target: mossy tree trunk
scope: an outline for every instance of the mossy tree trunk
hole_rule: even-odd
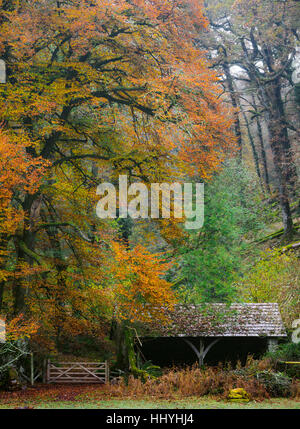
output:
[[[113,336],[116,346],[117,350],[117,358],[116,367],[121,370],[128,374],[131,374],[138,378],[140,378],[145,382],[150,376],[147,371],[139,369],[137,365],[137,358],[135,350],[134,345],[135,330],[129,326],[128,322],[124,322],[122,323],[115,323],[114,331]]]

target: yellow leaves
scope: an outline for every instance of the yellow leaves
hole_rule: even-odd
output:
[[[116,279],[116,283],[113,289],[115,294],[115,300],[118,311],[118,317],[142,322],[151,321],[153,317],[164,320],[164,309],[172,308],[175,303],[176,299],[175,295],[171,288],[171,284],[162,278],[170,266],[159,258],[159,254],[152,254],[146,250],[143,246],[138,245],[131,251],[121,244],[116,242],[112,244],[117,264],[114,268],[114,275]]]
[[[45,174],[48,163],[40,158],[33,159],[26,152],[26,148],[31,146],[30,141],[21,134],[17,136],[11,136],[0,129],[0,181],[1,185],[0,192],[0,213],[1,219],[0,228],[0,232],[13,233],[22,219],[24,215],[20,207],[16,209],[16,204],[12,205],[12,201],[15,194],[24,192],[33,193],[37,190],[40,185],[42,177]]]
[[[24,319],[24,315],[20,314],[8,322],[6,326],[6,341],[15,341],[32,337],[37,331],[39,327],[38,323],[33,320]]]
[[[149,1],[139,0],[129,3],[124,0],[115,2],[99,1],[91,5],[85,1],[76,1],[69,5],[62,4],[59,11],[51,8],[47,2],[40,1],[38,13],[32,6],[26,5],[11,16],[10,28],[4,25],[3,30],[11,44],[24,58],[19,58],[18,65],[13,65],[18,83],[11,87],[7,84],[6,99],[3,108],[6,117],[18,119],[29,114],[33,117],[48,116],[51,124],[42,128],[41,135],[47,136],[49,132],[56,130],[71,138],[75,132],[65,123],[55,123],[56,115],[63,106],[73,103],[89,115],[86,106],[93,108],[94,116],[98,115],[99,127],[111,126],[123,137],[125,149],[138,146],[145,152],[159,145],[161,153],[180,147],[180,153],[172,160],[179,163],[181,158],[202,174],[206,170],[213,171],[221,161],[214,162],[213,156],[202,157],[201,144],[207,140],[214,144],[207,145],[212,156],[216,145],[220,154],[230,145],[230,122],[226,111],[221,108],[217,98],[219,94],[217,77],[209,67],[204,53],[197,50],[192,41],[202,27],[207,24],[202,12],[202,3],[197,0],[176,0],[172,3],[162,0]],[[135,105],[152,111],[156,115],[146,124],[145,117]],[[199,126],[204,114],[206,127]],[[115,117],[114,110],[117,103],[120,108]],[[173,129],[170,135],[169,123],[173,123]],[[198,146],[198,152],[189,149]],[[130,109],[134,109],[134,115],[130,115]],[[89,60],[82,61],[82,56]]]
[[[95,218],[96,182],[104,178],[115,179],[121,172],[143,179],[146,183],[169,182],[174,178],[183,178],[195,171],[205,177],[211,174],[219,165],[225,150],[230,146],[230,119],[218,100],[218,78],[209,68],[204,53],[197,50],[192,42],[201,27],[207,26],[199,0],[132,0],[108,0],[60,2],[60,8],[46,0],[39,0],[37,8],[35,2],[24,2],[1,23],[0,44],[5,40],[10,52],[8,84],[0,87],[0,110],[4,118],[25,130],[24,135],[18,134],[18,144],[0,140],[2,197],[1,216],[6,217],[5,231],[14,233],[17,227],[28,231],[29,215],[15,209],[10,203],[16,189],[22,193],[40,191],[43,197],[40,212],[32,221],[31,230],[34,236],[34,249],[46,262],[49,270],[44,277],[37,269],[19,264],[17,274],[30,291],[28,303],[30,310],[42,323],[42,329],[52,338],[62,329],[71,335],[96,327],[115,306],[120,318],[144,321],[164,318],[164,308],[172,307],[175,301],[172,285],[163,278],[169,266],[157,255],[153,255],[140,245],[131,250],[114,241],[117,230],[114,220],[101,221]],[[159,222],[161,234],[168,242],[182,239],[183,232],[174,220]],[[47,182],[40,187],[44,167],[39,159],[27,156],[27,151],[41,153],[53,163]],[[26,131],[34,136],[35,142],[25,142]],[[21,278],[21,273],[32,276],[28,282]]]
[[[261,259],[252,268],[237,285],[237,287],[243,299],[250,302],[278,302],[285,324],[290,327],[292,320],[299,316],[300,304],[299,298],[300,290],[299,274],[300,274],[298,253],[291,251],[286,253],[279,249],[267,250],[267,251],[261,255]]]

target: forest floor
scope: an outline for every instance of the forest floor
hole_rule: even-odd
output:
[[[23,391],[9,392],[0,392],[0,409],[24,408],[45,409],[300,409],[300,399],[276,398],[260,401],[251,401],[248,403],[231,403],[225,400],[210,396],[200,397],[192,397],[181,399],[171,398],[167,399],[150,397],[143,397],[139,398],[129,397],[117,397],[109,396],[102,386],[72,386],[58,385],[46,386],[40,385],[34,388],[29,388]]]

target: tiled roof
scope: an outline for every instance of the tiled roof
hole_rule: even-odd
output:
[[[195,305],[177,305],[173,311],[169,313],[171,320],[171,325],[159,327],[159,336],[177,336],[206,337],[225,336],[236,337],[240,336],[247,337],[257,337],[261,336],[272,337],[277,337],[286,336],[286,332],[281,317],[277,303],[234,303],[229,306],[225,304],[206,304],[205,306]]]

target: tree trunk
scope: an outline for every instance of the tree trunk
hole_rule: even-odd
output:
[[[250,72],[249,74],[250,79],[258,84],[258,96],[265,109],[265,116],[270,138],[270,144],[272,152],[277,182],[278,194],[278,198],[282,213],[282,219],[285,237],[291,237],[293,233],[293,223],[290,205],[290,191],[294,192],[295,185],[295,181],[297,177],[295,165],[293,159],[288,133],[281,94],[281,89],[280,78],[275,79],[268,83],[258,82]]]
[[[270,136],[270,143],[273,155],[274,163],[278,184],[279,201],[282,212],[282,218],[285,235],[289,237],[293,234],[293,223],[290,205],[290,191],[294,192],[295,188],[295,181],[297,176],[292,154],[286,123],[281,95],[280,80],[276,79],[268,85],[265,88],[268,101],[270,107],[267,113],[268,117],[268,128]]]
[[[22,233],[14,235],[14,241],[16,252],[16,265],[24,262],[31,266],[32,266],[35,259],[34,249],[35,239],[35,234],[32,230],[32,209],[35,203],[39,198],[39,196],[32,194],[26,194],[23,204],[23,208],[25,215],[24,227]],[[15,278],[13,284],[14,306],[14,315],[25,312],[25,296],[28,294],[29,290],[28,286],[24,286],[23,279],[21,278]]]
[[[5,252],[7,249],[9,239],[7,235],[5,234],[1,234],[0,239],[0,250]],[[3,299],[4,295],[5,287],[6,280],[2,280],[0,283],[0,311],[1,313],[3,303]],[[2,266],[0,266],[0,269],[4,269],[5,271],[6,263],[4,258]]]
[[[234,123],[235,134],[237,138],[237,140],[239,151],[239,158],[241,161],[242,157],[242,138],[241,127],[239,117],[239,113],[237,109],[239,105],[238,99],[238,95],[237,95],[235,90],[232,76],[230,70],[229,64],[227,58],[227,52],[224,46],[222,48],[224,55],[224,59],[222,65],[226,79],[228,89],[232,105],[235,110],[234,115],[235,120]]]
[[[128,374],[132,374],[134,377],[139,378],[144,382],[149,378],[154,378],[145,370],[139,369],[137,365],[137,358],[136,353],[134,347],[134,331],[126,322],[121,324],[115,323],[114,333],[113,335],[117,350],[117,360],[116,367],[121,370]]]
[[[269,129],[271,141],[271,146],[273,149],[273,155],[276,156],[276,162],[279,162],[282,171],[283,177],[288,189],[287,189],[291,194],[295,194],[295,187],[297,179],[297,173],[290,141],[286,124],[287,125],[281,93],[281,88],[280,79],[276,79],[267,86],[266,91],[270,103],[269,120]]]
[[[114,326],[112,336],[116,346],[117,356],[117,358],[116,367],[121,370],[127,372],[129,371],[129,362],[125,339],[125,326],[121,323],[114,322]]]
[[[260,186],[262,190],[263,191],[264,191],[264,187],[263,186],[261,172],[260,173],[259,159],[255,144],[250,128],[249,122],[247,116],[242,107],[243,106],[240,106],[245,122],[249,139],[250,144],[252,151],[255,167],[257,175],[259,179]]]
[[[268,168],[267,159],[264,142],[261,124],[258,115],[256,117],[256,122],[258,139],[260,144],[261,155],[263,167],[264,175],[264,179],[266,187],[267,190],[269,194],[271,193],[269,177],[269,173]],[[252,96],[252,103],[255,110],[257,113],[257,107],[256,103],[255,98],[256,97]]]
[[[21,278],[14,278],[13,283],[13,293],[14,299],[13,312],[14,316],[18,315],[24,311],[26,290]],[[17,239],[15,239],[16,253],[16,260],[17,264],[25,261],[25,257],[24,253],[20,247]]]

